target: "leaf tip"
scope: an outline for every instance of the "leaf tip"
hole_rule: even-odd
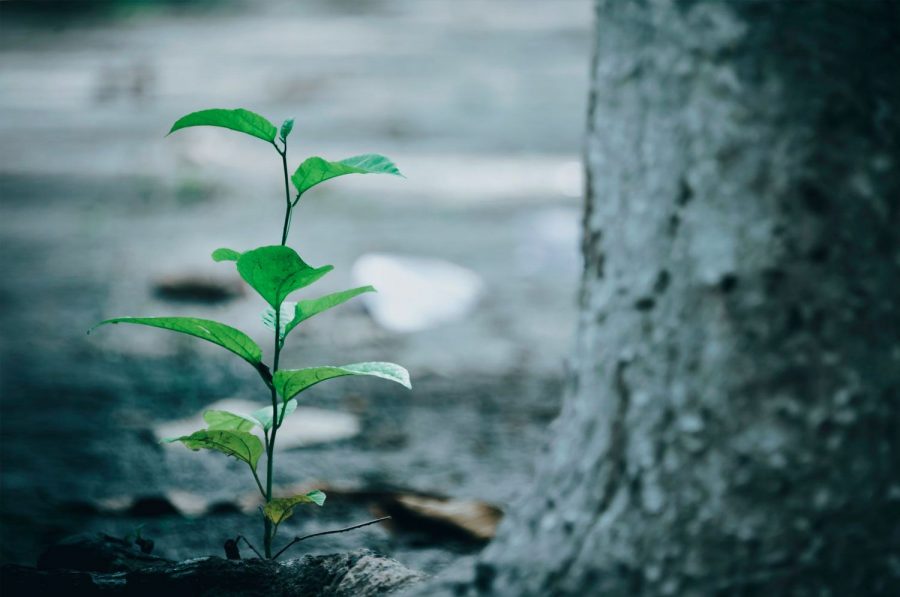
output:
[[[230,261],[237,261],[241,254],[233,249],[225,248],[218,248],[212,252],[211,257],[215,262]]]
[[[102,326],[106,324],[113,324],[118,323],[114,320],[104,320],[93,325],[87,330],[86,335],[90,335],[93,331]]]
[[[280,128],[279,137],[285,143],[292,130],[294,125],[294,118],[287,118],[282,124]]]

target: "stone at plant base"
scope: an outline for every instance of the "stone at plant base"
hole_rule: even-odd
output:
[[[175,563],[174,561],[143,553],[134,543],[101,533],[75,535],[65,539],[47,549],[39,558],[37,565],[40,570],[59,570],[101,572],[127,572],[149,567],[164,567]]]
[[[157,558],[163,565],[117,572],[94,572],[62,569],[44,570],[28,567],[9,565],[0,568],[0,592],[6,597],[22,595],[135,596],[172,597],[191,596],[304,597],[366,597],[389,594],[409,588],[426,578],[421,573],[411,570],[394,560],[379,556],[367,549],[348,553],[319,556],[305,556],[298,559],[276,562],[253,559],[236,561],[213,557],[204,557],[177,563]]]

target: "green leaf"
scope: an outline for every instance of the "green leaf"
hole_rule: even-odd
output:
[[[212,255],[212,259],[217,262],[228,261],[237,261],[242,254],[232,249],[226,248],[220,248],[213,251]]]
[[[411,389],[410,379],[407,370],[397,364],[385,362],[365,362],[340,366],[315,367],[292,370],[282,370],[275,373],[273,380],[276,389],[284,400],[289,400],[310,387],[322,381],[339,377],[353,375],[365,375],[377,377],[393,381]]]
[[[282,124],[280,130],[280,137],[283,142],[285,142],[290,134],[293,128],[294,124],[294,119],[290,118],[285,120]]]
[[[293,318],[285,325],[284,336],[285,336],[300,323],[322,312],[337,306],[361,294],[368,292],[376,292],[375,288],[371,286],[365,286],[330,294],[317,299],[298,301],[294,308]]]
[[[280,328],[279,339],[282,343],[286,335],[286,326],[294,317],[296,302],[290,301],[284,301],[281,306],[280,311]],[[275,331],[275,312],[273,308],[267,307],[262,314],[262,322],[270,330]]]
[[[320,490],[314,490],[307,493],[305,496],[312,500],[313,503],[319,506],[323,506],[326,500],[326,494]]]
[[[263,116],[244,109],[229,110],[225,109],[209,109],[191,113],[185,116],[175,122],[168,134],[184,128],[199,126],[217,126],[241,132],[270,142],[274,141],[277,131],[276,127]]]
[[[296,302],[288,301],[283,302],[281,308],[280,323],[281,327],[279,338],[283,342],[285,337],[300,323],[322,312],[339,305],[361,294],[368,292],[376,292],[373,286],[365,286],[328,295],[315,299]],[[264,324],[269,330],[275,331],[275,311],[269,306],[263,313],[262,318]]]
[[[243,253],[237,261],[237,268],[242,278],[260,294],[273,308],[278,309],[287,296],[292,292],[313,283],[333,269],[330,265],[319,268],[313,268],[306,264],[292,248],[276,245],[263,247]]]
[[[325,493],[319,490],[315,490],[308,493],[285,498],[277,498],[273,499],[264,506],[263,510],[266,517],[277,525],[290,517],[293,513],[293,508],[300,504],[314,504],[321,507],[324,504],[326,497]]]
[[[209,410],[204,412],[203,417],[208,425],[208,430],[224,430],[249,431],[260,423],[252,418],[222,410]]]
[[[311,157],[304,161],[292,175],[291,179],[300,196],[311,188],[329,179],[348,174],[357,173],[363,174],[374,173],[381,173],[402,176],[395,164],[387,157],[376,154],[365,154],[334,162],[328,161],[320,157]]]
[[[241,331],[216,321],[187,317],[149,317],[145,318],[131,317],[122,317],[105,320],[97,324],[93,329],[106,324],[115,324],[124,323],[141,325],[165,329],[189,335],[203,339],[223,347],[255,366],[261,363],[262,352],[259,346],[249,337]]]
[[[217,451],[236,458],[249,464],[255,472],[258,461],[263,451],[263,446],[261,441],[257,436],[245,431],[227,430],[201,430],[190,435],[162,440],[169,443],[178,441],[193,450],[207,449]]]
[[[252,413],[251,416],[261,424],[265,430],[270,430],[273,424],[272,415],[273,410],[271,406],[267,406]],[[290,400],[286,402],[282,402],[279,406],[279,419],[282,420],[293,412],[297,408],[297,404],[296,400]]]

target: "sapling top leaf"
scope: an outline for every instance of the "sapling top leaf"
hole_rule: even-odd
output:
[[[284,120],[281,126],[279,136],[282,142],[286,142],[288,137],[293,129],[294,123],[293,117],[288,119]]]
[[[295,187],[298,197],[311,188],[327,180],[343,175],[356,173],[363,174],[378,173],[402,176],[396,165],[387,157],[376,154],[365,154],[334,162],[318,157],[311,157],[304,161],[292,175],[291,180]]]
[[[237,261],[237,269],[242,278],[262,296],[273,308],[278,309],[289,294],[313,283],[333,269],[330,265],[314,268],[306,264],[293,249],[280,245],[273,245],[259,248],[243,253]]]
[[[289,179],[287,141],[294,124],[293,118],[285,120],[279,129],[263,116],[247,110],[210,109],[191,113],[177,120],[168,133],[195,126],[214,126],[238,131],[269,142],[279,155],[284,183],[285,211],[280,245],[265,246],[242,252],[227,248],[216,249],[211,255],[215,262],[233,261],[240,276],[265,300],[269,307],[263,314],[263,323],[273,331],[274,353],[270,367],[262,361],[262,350],[247,334],[230,326],[211,320],[190,317],[121,317],[106,320],[97,325],[125,323],[155,327],[197,337],[225,348],[253,365],[262,378],[270,403],[248,415],[210,409],[202,415],[209,428],[162,441],[181,443],[193,450],[206,449],[226,454],[247,463],[263,499],[264,555],[272,559],[272,542],[281,523],[292,515],[294,506],[305,503],[323,505],[326,495],[318,490],[292,497],[278,498],[273,497],[274,462],[277,433],[287,416],[297,408],[296,396],[319,382],[343,376],[367,375],[389,380],[410,388],[409,372],[394,363],[372,362],[288,370],[280,369],[281,352],[287,335],[301,322],[375,288],[365,286],[333,293],[318,298],[286,301],[292,293],[312,284],[333,269],[330,265],[314,268],[307,264],[287,243],[292,213],[301,195],[311,188],[331,178],[354,173],[378,173],[402,176],[394,163],[383,155],[367,154],[332,162],[316,156],[305,160]],[[266,456],[265,484],[256,470],[263,452]],[[296,194],[292,200],[289,180],[295,184]],[[299,540],[295,539],[277,553],[275,557]],[[275,143],[277,134],[282,144]]]
[[[200,126],[212,126],[226,128],[247,134],[273,143],[277,133],[276,127],[264,117],[248,110],[242,109],[208,109],[189,114],[181,118],[174,123],[168,134],[184,128]]]

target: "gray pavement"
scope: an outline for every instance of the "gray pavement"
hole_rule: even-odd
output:
[[[212,263],[208,254],[220,245],[242,249],[277,242],[283,200],[277,154],[263,143],[222,129],[194,129],[163,138],[171,123],[183,113],[207,107],[246,107],[275,119],[296,116],[290,157],[294,164],[311,154],[333,159],[370,151],[388,154],[408,179],[369,176],[325,184],[302,200],[290,242],[313,265],[332,263],[337,270],[312,289],[311,296],[350,286],[350,267],[361,254],[380,252],[444,259],[477,272],[484,284],[484,296],[464,318],[414,333],[396,334],[382,328],[359,306],[348,305],[310,321],[283,357],[290,366],[389,359],[408,366],[415,382],[413,392],[359,380],[325,383],[309,394],[309,405],[358,414],[363,432],[353,439],[287,452],[277,464],[285,483],[311,480],[352,489],[399,487],[509,504],[529,477],[531,462],[557,409],[560,380],[573,326],[578,271],[579,161],[588,76],[590,1],[364,1],[275,2],[216,11],[146,12],[123,18],[47,23],[4,16],[0,29],[0,239],[4,268],[0,303],[2,518],[2,561],[28,562],[47,541],[85,528],[123,533],[141,522],[169,558],[218,552],[223,533],[257,533],[255,518],[233,513],[214,518],[106,516],[98,505],[114,498],[192,491],[230,504],[248,488],[246,474],[233,460],[157,446],[150,429],[159,422],[189,416],[215,400],[232,397],[264,401],[251,370],[215,347],[155,330],[108,328],[87,336],[84,331],[104,316],[180,314],[216,318],[246,330],[262,343],[268,335],[258,318],[262,303],[249,293],[226,303],[172,302],[153,292],[156,281],[171,276],[235,278],[230,266]],[[412,566],[437,571],[461,552],[457,547],[403,540],[374,528],[308,547],[321,552],[364,545],[392,554]],[[308,516],[294,516],[289,534],[366,517],[359,503],[336,504]]]

